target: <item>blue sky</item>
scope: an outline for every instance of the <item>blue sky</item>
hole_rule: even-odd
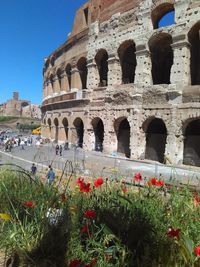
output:
[[[12,98],[12,92],[17,90],[20,94],[20,99],[26,99],[34,103],[40,104],[42,100],[42,88],[43,80],[42,73],[44,58],[51,54],[56,48],[66,41],[67,35],[71,31],[76,10],[88,0],[0,0],[0,56],[1,60],[0,69],[0,104]],[[166,17],[160,24],[166,23]]]
[[[0,69],[0,104],[12,98],[12,91],[19,91],[20,95],[20,99],[24,99],[31,100],[32,103],[40,104],[42,100],[42,85],[43,81],[42,74],[44,59],[48,55],[65,41],[69,32],[71,32],[75,13],[78,8],[87,1],[85,0],[0,0],[0,56],[1,60]]]

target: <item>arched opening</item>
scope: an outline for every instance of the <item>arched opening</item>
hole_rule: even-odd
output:
[[[152,66],[152,72],[153,84],[170,84],[170,78],[171,68],[173,64],[173,51],[171,46],[172,42],[172,38],[171,35],[165,33],[161,33],[151,38],[149,42],[149,46],[151,54]]]
[[[71,65],[69,64],[67,64],[66,69],[65,69],[68,81],[69,89],[71,89]]]
[[[108,82],[108,55],[106,50],[102,49],[96,54],[95,59],[97,66],[99,74],[99,87],[107,86]]]
[[[117,152],[124,154],[127,158],[130,158],[131,151],[130,150],[130,126],[128,121],[127,118],[119,118],[115,123],[115,132],[116,130],[118,144],[117,145]]]
[[[74,122],[74,124],[76,132],[76,137],[75,135],[76,143],[77,147],[81,147],[82,149],[83,145],[83,141],[84,131],[84,126],[83,122],[80,118],[76,118]]]
[[[58,140],[58,136],[59,126],[58,128],[59,124],[58,119],[56,118],[54,119],[55,131],[55,141],[57,144]]]
[[[188,35],[189,41],[191,45],[190,49],[191,55],[190,61],[191,79],[191,84],[194,85],[200,85],[200,22],[199,22],[193,26]]]
[[[57,71],[57,76],[59,85],[59,89],[62,90],[61,87],[61,78],[62,80],[61,75],[61,71],[59,68]]]
[[[200,166],[200,123],[200,119],[198,119],[193,121],[188,124],[185,130],[184,137],[185,137],[184,142],[184,147],[183,164],[195,166]]]
[[[86,89],[87,87],[87,61],[85,57],[81,57],[83,58],[80,58],[77,64],[77,68],[78,68],[81,80],[82,85],[82,89]]]
[[[136,51],[134,42],[130,40],[129,40],[121,44],[121,45],[118,50],[118,53],[120,60],[122,71],[122,83],[126,84],[130,83],[134,83],[135,76],[136,60],[136,55],[135,53]]]
[[[161,4],[155,8],[153,10],[151,14],[152,22],[153,24],[153,28],[156,29],[161,27],[168,26],[175,24],[175,12],[173,3],[170,3],[171,1],[170,2]]]
[[[104,126],[103,121],[99,118],[95,118],[94,120],[93,118],[92,125],[94,130],[95,140],[95,151],[101,151],[102,153],[103,149],[104,133]]]
[[[164,161],[165,148],[167,135],[167,131],[166,127],[164,123],[161,119],[155,118],[150,122],[146,131],[146,145],[145,158],[148,159],[157,161],[161,163],[165,162]]]
[[[65,117],[62,122],[64,128],[65,136],[65,140],[68,141],[68,121]]]

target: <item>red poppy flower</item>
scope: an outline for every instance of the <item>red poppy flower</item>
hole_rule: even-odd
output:
[[[97,187],[101,186],[103,183],[104,182],[102,178],[98,178],[94,183],[94,186]]]
[[[195,252],[196,256],[200,256],[200,246],[198,246],[195,248]]]
[[[148,186],[153,185],[154,186],[163,187],[165,184],[166,183],[162,180],[158,180],[154,177],[152,178],[151,179],[151,180],[147,182],[147,184]]]
[[[84,267],[92,267],[96,265],[97,261],[96,259],[92,259],[91,263],[87,264],[86,263]]]
[[[81,264],[81,260],[80,259],[76,259],[72,261],[71,261],[69,265],[67,266],[70,267],[77,267]]]
[[[142,178],[141,173],[135,173],[134,178],[135,181],[142,181]]]
[[[34,205],[33,201],[26,201],[22,203],[24,204],[23,205],[30,208],[34,207]]]
[[[196,203],[199,205],[200,205],[200,200],[196,194],[194,194],[194,198]]]
[[[88,210],[84,213],[84,217],[91,219],[94,219],[92,218],[96,217],[96,212],[93,210]]]
[[[124,185],[122,188],[123,193],[126,193],[127,191],[127,189]]]
[[[80,188],[80,192],[86,192],[86,193],[91,191],[90,183],[85,183],[83,178],[81,178],[79,177],[77,181],[77,185],[78,184]]]
[[[180,229],[177,229],[169,228],[167,232],[168,237],[176,237],[178,240],[180,237]]]
[[[85,184],[87,183],[82,183],[80,186],[80,192],[86,192],[87,193],[91,191],[90,183]]]
[[[82,233],[80,234],[86,234],[84,233],[88,234],[89,232],[88,225],[87,227],[86,225],[82,227],[80,232]]]

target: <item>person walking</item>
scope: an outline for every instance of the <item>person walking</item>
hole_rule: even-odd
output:
[[[33,163],[31,167],[31,172],[34,176],[36,174],[37,168],[34,163]]]
[[[59,152],[61,157],[62,155],[62,153],[63,149],[61,144],[59,147]]]
[[[57,156],[59,152],[59,145],[57,144],[55,149],[56,153]]]
[[[48,182],[49,186],[50,185],[54,182],[55,178],[55,173],[51,167],[48,172],[46,178],[47,176]]]

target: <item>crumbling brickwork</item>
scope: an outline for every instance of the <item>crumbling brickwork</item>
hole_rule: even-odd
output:
[[[90,0],[81,8],[77,12],[72,33],[66,42],[52,53],[46,60],[44,67],[44,79],[42,113],[43,117],[42,134],[50,139],[80,146],[87,150],[97,150],[109,154],[115,152],[133,159],[148,159],[163,162],[167,160],[174,164],[187,164],[200,166],[200,150],[196,148],[200,138],[200,105],[199,101],[200,89],[200,3],[196,0],[123,0],[110,1],[102,0]],[[175,14],[175,24],[159,27],[159,20],[172,10]]]

